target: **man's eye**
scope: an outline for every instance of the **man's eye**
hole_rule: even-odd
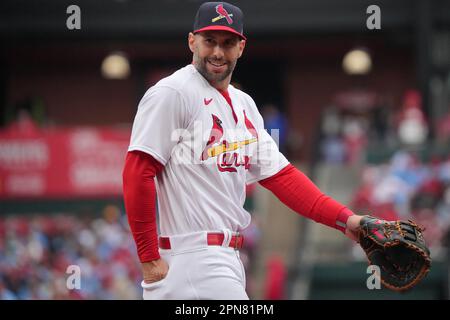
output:
[[[236,41],[232,40],[228,40],[230,41],[226,41],[225,44],[227,47],[232,47],[236,45]]]

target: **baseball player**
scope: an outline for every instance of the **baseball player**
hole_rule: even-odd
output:
[[[251,216],[243,207],[245,199],[245,185],[256,182],[270,190],[284,203],[299,214],[341,231],[354,241],[359,227],[360,216],[353,214],[348,208],[325,195],[301,172],[294,167],[279,151],[273,139],[264,129],[263,119],[251,97],[230,84],[232,73],[245,48],[246,38],[243,33],[243,12],[237,7],[225,2],[207,2],[200,6],[196,15],[193,30],[188,37],[188,45],[193,54],[192,64],[186,66],[160,81],[146,92],[139,104],[133,125],[130,143],[123,173],[124,200],[130,228],[134,238],[143,273],[143,299],[248,299],[245,289],[245,272],[238,253],[244,242],[241,232],[249,225]],[[155,208],[156,196],[158,200],[160,234],[158,238]]]

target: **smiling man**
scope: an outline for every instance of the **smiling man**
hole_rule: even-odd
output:
[[[245,46],[245,41],[232,33],[225,31],[214,30],[216,31],[205,30],[203,31],[189,34],[189,46],[193,54],[193,63],[200,74],[214,87],[221,90],[226,90],[230,81],[232,73],[237,63],[237,59],[241,56]]]
[[[249,299],[245,290],[245,273],[238,251],[245,241],[240,233],[249,225],[251,217],[244,207],[246,185],[257,182],[274,193],[282,202],[301,215],[340,231],[354,241],[359,230],[360,216],[355,215],[343,205],[323,194],[304,174],[291,165],[265,130],[263,120],[252,98],[230,84],[233,71],[245,48],[246,38],[243,33],[243,13],[239,8],[225,2],[208,2],[201,5],[196,16],[193,30],[188,37],[188,45],[193,54],[193,62],[160,81],[148,90],[140,102],[133,126],[130,144],[123,173],[124,198],[128,219],[142,265],[143,277],[143,299]],[[157,232],[155,197],[159,198],[160,236]]]

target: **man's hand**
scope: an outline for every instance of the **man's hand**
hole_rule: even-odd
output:
[[[151,283],[159,281],[165,278],[167,275],[169,267],[167,263],[167,262],[162,259],[158,259],[158,260],[151,261],[149,262],[145,262],[141,264],[143,273],[144,282],[147,283]]]
[[[360,222],[362,218],[362,216],[358,215],[354,215],[350,216],[347,221],[347,227],[345,233],[346,236],[352,240],[359,242]]]

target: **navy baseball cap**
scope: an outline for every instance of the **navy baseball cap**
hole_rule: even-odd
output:
[[[210,30],[222,30],[231,32],[238,35],[243,39],[246,40],[246,38],[243,34],[243,13],[240,8],[226,2],[204,2],[199,8],[196,15],[193,30],[193,34],[200,32]]]

